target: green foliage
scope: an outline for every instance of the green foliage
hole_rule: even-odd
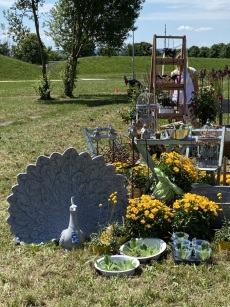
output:
[[[15,58],[24,61],[24,62],[28,62],[32,64],[36,64],[41,65],[41,58],[40,45],[36,34],[32,33],[28,33],[16,46],[13,46],[13,54]],[[44,62],[45,60],[46,62],[48,57],[46,48],[43,43],[44,53]]]
[[[139,14],[143,0],[138,0],[134,2],[127,0],[111,2],[105,1],[86,1],[84,0],[72,2],[61,0],[50,10],[49,34],[53,39],[56,46],[61,47],[69,56],[64,76],[64,92],[66,96],[73,97],[74,84],[77,71],[77,60],[81,53],[83,47],[90,41],[95,41],[99,44],[106,45],[108,49],[112,48],[121,47],[124,40],[128,37],[128,33],[132,28],[135,21]]]
[[[215,121],[218,114],[220,110],[220,101],[215,90],[212,86],[206,86],[199,89],[198,92],[194,93],[194,95],[192,99],[191,97],[190,104],[190,109],[192,114],[199,120],[201,125],[203,126],[207,121],[208,118],[211,122]],[[221,98],[222,100],[222,95]]]
[[[50,98],[50,90],[51,92],[50,84],[50,80],[49,75],[45,76],[46,77],[40,76],[42,77],[38,80],[37,80],[34,86],[34,88],[36,92],[40,97],[41,100],[49,100]]]
[[[64,94],[68,97],[72,98],[73,96],[73,91],[76,85],[76,78],[77,70],[76,72],[77,66],[77,59],[72,57],[73,56],[69,56],[69,57],[67,60],[66,69],[65,67],[65,72],[61,74],[63,83],[63,88]]]
[[[160,250],[159,246],[157,244],[154,246],[147,246],[145,243],[139,244],[135,238],[132,238],[129,243],[125,243],[124,252],[127,255],[135,257],[144,257],[151,256],[157,254]]]

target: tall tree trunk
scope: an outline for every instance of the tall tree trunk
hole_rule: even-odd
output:
[[[34,0],[32,0],[32,7],[35,24],[35,27],[38,40],[39,44],[41,58],[42,68],[42,78],[43,76],[42,88],[40,91],[40,95],[42,100],[49,100],[51,99],[49,82],[48,80],[46,66],[46,62],[45,57],[44,48],[43,44],[41,40],[39,28],[39,23],[36,6]]]

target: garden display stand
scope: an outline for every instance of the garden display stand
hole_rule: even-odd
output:
[[[183,66],[184,72],[187,66],[186,51],[186,36],[160,36],[154,35],[153,39],[152,56],[151,66],[150,81],[150,92],[154,93],[155,100],[155,104],[157,104],[157,94],[160,92],[168,92],[176,90],[183,91],[184,95],[184,102],[182,106],[177,103],[176,110],[172,106],[170,112],[158,112],[158,119],[167,119],[170,123],[174,120],[183,120],[184,118],[186,107],[186,74],[184,75],[184,84],[177,84],[169,78],[164,78],[164,70],[165,66],[172,71],[176,68],[174,67],[179,64]],[[164,52],[162,56],[158,56],[158,51],[160,48],[162,41],[166,42],[166,40],[173,41],[171,42],[177,41],[181,47],[180,54],[181,52],[181,58],[176,58],[176,49],[173,49],[168,48],[164,48]],[[162,76],[159,79],[159,73]],[[169,49],[172,51],[169,53]]]
[[[222,165],[225,135],[226,128],[224,126],[220,129],[216,129],[212,127],[206,128],[208,127],[204,127],[199,129],[192,129],[192,137],[196,139],[196,142],[188,146],[186,151],[186,155],[195,159],[195,163],[200,171],[205,171],[211,174],[212,181],[212,185],[219,185],[220,181],[220,174]]]

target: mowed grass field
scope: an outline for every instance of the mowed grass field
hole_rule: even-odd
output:
[[[54,99],[47,102],[40,102],[33,88],[40,74],[40,67],[0,56],[0,81],[9,81],[0,83],[0,142],[0,223],[1,227],[0,250],[0,306],[49,306],[53,307],[86,306],[133,306],[137,307],[154,306],[180,306],[225,307],[230,306],[230,255],[226,252],[219,253],[213,243],[213,264],[191,265],[175,264],[168,244],[165,256],[161,261],[141,266],[133,278],[119,278],[107,279],[100,276],[93,268],[93,262],[96,256],[87,248],[67,252],[51,243],[39,246],[35,245],[15,245],[12,240],[14,236],[6,220],[9,215],[7,210],[8,206],[6,199],[11,193],[12,186],[17,183],[16,175],[25,171],[28,164],[34,164],[39,155],[51,156],[52,152],[63,152],[69,147],[74,147],[78,152],[89,151],[83,132],[83,128],[105,127],[111,123],[121,137],[127,138],[127,127],[120,118],[119,109],[127,104],[127,88],[124,83],[123,76],[132,77],[132,57],[114,57],[110,58],[98,57],[80,59],[78,76],[74,99],[69,99],[62,96],[60,76],[64,63],[49,64],[50,77],[51,81],[51,94]],[[226,64],[230,66],[229,60],[201,59],[191,59],[189,64],[199,69],[223,68]],[[137,57],[135,60],[136,78],[143,81],[151,66],[151,58]]]

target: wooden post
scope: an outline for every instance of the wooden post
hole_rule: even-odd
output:
[[[223,158],[223,185],[226,185],[226,177],[227,163],[227,158],[225,155]]]

